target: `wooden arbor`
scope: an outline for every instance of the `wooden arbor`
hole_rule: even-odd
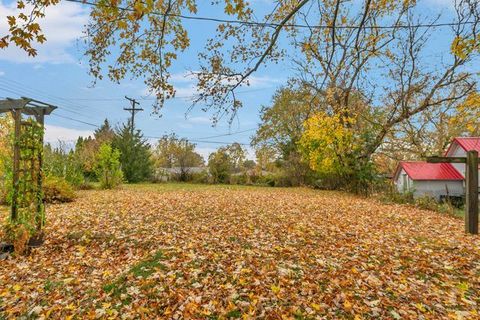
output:
[[[0,100],[0,114],[10,112],[14,120],[13,166],[12,176],[11,211],[11,220],[15,223],[22,219],[29,219],[29,221],[39,234],[45,222],[44,199],[42,188],[43,182],[43,148],[44,126],[44,116],[52,113],[57,107],[49,104],[26,97],[19,99],[12,99]],[[28,116],[28,119],[22,119],[22,114]]]

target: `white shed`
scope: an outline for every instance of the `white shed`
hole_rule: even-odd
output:
[[[436,164],[417,161],[415,162],[400,162],[394,176],[394,182],[399,192],[412,192],[415,198],[423,196],[430,196],[438,200],[443,196],[464,196],[464,178],[452,164],[446,163],[440,163]]]

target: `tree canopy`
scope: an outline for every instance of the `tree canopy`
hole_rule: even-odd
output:
[[[461,0],[455,2],[455,21],[442,26],[435,18],[425,20],[416,10],[417,1],[365,0],[354,6],[348,1],[334,0],[314,0],[278,1],[271,11],[259,21],[253,5],[244,0],[222,0],[208,4],[223,10],[227,18],[217,20],[216,34],[206,42],[204,51],[199,52],[200,69],[192,74],[197,78],[198,95],[193,101],[214,109],[217,119],[225,114],[233,114],[243,105],[236,95],[238,89],[248,84],[251,76],[263,66],[286,58],[302,71],[304,79],[318,92],[323,93],[329,88],[342,88],[334,93],[338,109],[346,108],[352,90],[361,90],[378,106],[384,109],[384,118],[379,124],[382,128],[365,151],[371,153],[376,150],[391,129],[411,116],[437,106],[447,99],[465,97],[473,88],[472,81],[462,68],[479,54],[479,11],[478,0]],[[191,43],[184,20],[197,20],[198,0],[139,1],[133,0],[84,2],[91,7],[90,20],[86,28],[86,54],[90,62],[90,72],[95,79],[100,79],[106,75],[114,81],[121,81],[127,77],[142,78],[157,99],[156,110],[168,99],[175,95],[170,72],[173,62]],[[0,47],[15,45],[35,56],[35,44],[46,40],[37,21],[43,16],[45,7],[57,4],[59,0],[18,0],[19,15],[8,17],[9,31],[1,38]],[[433,29],[440,26],[451,28],[452,56],[434,70],[425,68],[419,57]],[[385,85],[377,86],[375,92],[366,89],[373,82],[373,74],[380,73]],[[290,38],[290,51],[279,45],[279,40]],[[453,92],[452,87],[460,88]]]

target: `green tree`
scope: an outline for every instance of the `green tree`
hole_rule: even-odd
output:
[[[298,143],[303,133],[303,124],[313,113],[321,108],[319,97],[314,94],[311,89],[298,84],[291,80],[289,85],[280,89],[274,94],[272,106],[262,107],[261,114],[261,122],[260,126],[252,140],[253,145],[257,151],[257,161],[264,171],[266,169],[272,170],[275,166],[270,165],[278,158],[277,163],[281,172],[292,185],[298,185],[308,183],[312,173],[307,162],[303,161],[302,157],[298,149]]]
[[[263,171],[269,171],[271,172],[275,170],[276,164],[277,155],[274,149],[271,147],[267,145],[260,145],[255,148],[256,165],[258,173],[261,175]]]
[[[254,160],[252,160],[248,159],[243,162],[243,167],[248,170],[251,170],[255,168],[256,166],[256,164]]]
[[[116,187],[122,183],[123,178],[123,174],[121,169],[120,160],[121,153],[118,149],[114,149],[110,144],[105,143],[100,146],[99,151],[97,155],[95,169],[98,178],[100,183],[101,187],[105,189],[111,189]]]
[[[103,124],[99,128],[94,131],[93,137],[86,137],[88,138],[79,137],[76,144],[75,149],[75,157],[81,162],[85,176],[89,178],[95,178],[95,169],[96,155],[98,154],[100,146],[105,143],[110,144],[115,136],[115,133],[108,120],[109,119],[105,119]]]
[[[229,183],[231,173],[234,166],[233,162],[229,154],[227,149],[224,147],[219,149],[215,152],[210,154],[208,161],[208,166],[210,174],[214,183]]]
[[[228,155],[231,161],[232,165],[232,171],[236,173],[241,172],[244,168],[244,163],[246,158],[245,151],[239,143],[235,142],[230,145],[226,146],[224,150]]]
[[[204,160],[202,156],[195,151],[195,145],[186,139],[177,137],[174,133],[170,135],[166,135],[160,138],[154,152],[155,164],[156,168],[179,168],[180,172],[179,179],[181,181],[187,181],[190,176],[190,167],[204,166]]]
[[[148,180],[152,175],[152,168],[153,168],[151,156],[151,149],[150,145],[139,130],[135,130],[132,135],[130,124],[122,126],[116,130],[116,134],[112,141],[112,146],[120,151],[121,155],[120,158],[121,166],[125,179],[130,183],[135,183]]]

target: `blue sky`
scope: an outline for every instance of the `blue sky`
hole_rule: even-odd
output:
[[[213,34],[216,24],[209,22],[185,22],[191,39],[191,46],[185,53],[180,55],[172,70],[178,98],[167,102],[161,117],[151,114],[151,97],[146,97],[146,88],[141,79],[135,80],[126,79],[119,84],[104,80],[92,87],[92,79],[87,73],[87,62],[83,55],[83,45],[78,40],[82,35],[83,27],[88,20],[89,7],[73,3],[63,2],[58,6],[48,9],[46,17],[41,23],[47,37],[46,45],[38,47],[39,53],[37,57],[28,57],[21,51],[13,47],[0,52],[0,98],[26,96],[54,104],[60,107],[55,113],[46,120],[47,134],[46,139],[51,143],[59,140],[74,141],[79,136],[89,135],[95,128],[90,125],[67,119],[65,117],[100,125],[106,117],[114,124],[126,121],[129,115],[123,108],[128,106],[125,95],[138,99],[145,111],[136,115],[136,125],[148,136],[158,136],[174,132],[180,136],[195,140],[223,134],[234,133],[228,136],[207,139],[212,141],[249,143],[250,137],[259,123],[259,111],[262,105],[268,105],[276,88],[282,85],[294,72],[287,62],[263,68],[253,76],[250,87],[240,89],[239,96],[245,105],[231,125],[224,121],[213,127],[210,121],[212,114],[200,111],[201,105],[186,115],[190,103],[186,98],[194,93],[193,82],[185,76],[186,72],[197,68],[197,53],[202,50],[209,34]],[[425,15],[433,15],[441,12],[448,17],[452,0],[420,0],[420,7]],[[14,11],[12,1],[0,1],[0,35],[6,31],[5,15],[10,14]],[[274,0],[254,0],[254,8],[260,12],[273,8]],[[205,156],[220,145],[198,141],[197,146],[200,153]],[[210,5],[200,6],[199,16],[221,17],[223,12],[211,11]],[[449,44],[451,40],[439,34],[435,40],[436,44],[431,49],[433,55],[441,47]]]

